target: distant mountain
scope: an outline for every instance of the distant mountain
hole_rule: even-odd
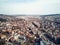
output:
[[[4,22],[7,21],[14,19],[15,17],[8,15],[0,14],[0,21]]]
[[[44,17],[49,18],[49,17],[56,18],[60,18],[60,14],[55,14],[43,15],[34,15],[36,16],[32,15],[8,15],[0,14],[0,18],[6,19],[9,20],[16,18],[26,17],[24,18],[31,17],[37,17],[40,18],[38,17],[46,18]]]

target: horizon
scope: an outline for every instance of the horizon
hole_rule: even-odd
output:
[[[60,15],[60,14],[51,14],[39,15],[30,15],[18,14],[12,14],[14,15],[10,14],[12,15],[4,14],[0,14],[1,15],[5,16],[3,15],[8,16],[53,16]]]

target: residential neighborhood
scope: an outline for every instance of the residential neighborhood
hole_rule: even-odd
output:
[[[57,15],[53,16],[55,15],[52,16],[50,15],[48,16],[49,15],[43,16],[13,16],[1,15],[0,13],[0,45],[60,45],[60,15],[56,16]]]

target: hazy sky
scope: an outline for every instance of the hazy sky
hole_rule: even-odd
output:
[[[34,15],[39,14],[43,14],[41,15],[46,14],[60,14],[60,0],[0,0],[0,14],[20,14],[31,15],[29,14],[33,15],[36,14]]]

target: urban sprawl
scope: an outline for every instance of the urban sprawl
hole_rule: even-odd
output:
[[[39,16],[9,16],[0,14],[0,45],[60,45],[60,16],[59,15],[57,16],[58,15],[54,15],[52,16],[53,15]]]

